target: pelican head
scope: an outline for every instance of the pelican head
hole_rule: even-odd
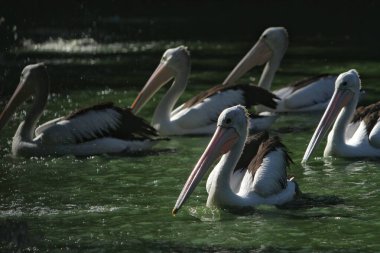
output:
[[[167,83],[173,78],[177,76],[178,72],[182,70],[190,67],[190,54],[186,46],[180,46],[178,47],[169,49],[165,51],[158,66],[136,98],[133,103],[131,107],[132,112],[138,113],[142,108],[159,89]]]
[[[251,69],[256,66],[265,64],[273,59],[278,59],[278,63],[285,53],[287,49],[288,45],[288,33],[284,27],[270,27],[265,30],[262,34],[259,39],[249,52],[242,59],[225,80],[223,84],[227,85],[231,85],[235,83],[238,79]]]
[[[317,146],[335,121],[342,109],[346,107],[350,102],[353,98],[358,98],[360,94],[361,84],[358,72],[353,69],[339,75],[335,83],[335,91],[330,101],[328,106],[321,119],[305,152],[302,162],[303,163],[307,162],[312,153]],[[345,131],[342,128],[341,131]]]
[[[15,91],[10,100],[5,107],[3,111],[0,115],[0,130],[4,127],[19,105],[21,104],[32,95],[38,96],[44,93],[47,97],[49,84],[50,83],[46,67],[44,63],[37,63],[39,64],[28,65],[23,69],[20,77],[20,81]],[[46,88],[42,88],[43,84]]]
[[[210,167],[219,157],[229,152],[241,138],[246,138],[248,131],[249,124],[247,111],[244,106],[239,105],[225,109],[220,115],[217,124],[217,128],[213,136],[206,149],[192,171],[183,188],[177,200],[174,208],[172,212],[175,215],[192,192]]]

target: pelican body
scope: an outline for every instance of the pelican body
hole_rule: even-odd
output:
[[[265,64],[263,72],[259,81],[258,86],[270,91],[274,76],[287,49],[288,45],[288,34],[285,28],[281,27],[272,27],[265,30],[257,42],[252,48],[235,67],[222,84],[227,85],[234,85],[238,79],[255,66]],[[314,77],[301,80],[272,92],[281,99],[275,109],[266,107],[257,107],[258,111],[293,112],[303,112],[323,110],[327,107],[329,101],[334,91],[334,87],[336,76],[324,74]]]
[[[45,64],[39,63],[40,64],[29,65],[24,68],[21,75],[20,82],[11,98],[0,115],[0,130],[5,126],[19,105],[31,96],[33,96],[34,100],[29,111],[26,115],[25,120],[21,122],[13,138],[12,147],[12,152],[14,156],[45,156],[49,155],[56,156],[70,154],[78,156],[85,156],[109,153],[110,154],[116,154],[147,150],[156,142],[158,134],[155,129],[148,124],[142,119],[136,116],[128,109],[123,109],[115,106],[111,103],[102,104],[80,110],[65,117],[57,118],[47,122],[36,129],[37,122],[42,114],[47,102],[49,92],[50,82],[47,70]]]
[[[249,122],[246,109],[242,106],[238,105],[224,110],[219,117],[216,130],[209,144],[188,178],[178,198],[173,210],[173,214],[177,213],[186,200],[191,194],[216,159],[221,158],[208,177],[206,188],[208,193],[207,206],[214,206],[235,211],[241,209],[253,208],[259,205],[265,204],[270,205],[282,205],[294,199],[298,191],[296,183],[291,179],[287,180],[287,168],[291,160],[287,153],[286,148],[281,143],[278,138],[269,138],[266,133],[257,134],[247,139],[248,134]]]
[[[196,96],[174,109],[175,104],[187,86],[187,82],[190,72],[190,55],[187,49],[183,45],[176,48],[168,49],[163,55],[160,63],[131,106],[133,112],[138,113],[145,104],[161,87],[172,79],[174,79],[172,85],[156,107],[152,120],[152,124],[162,135],[198,135],[211,134],[215,131],[217,118],[224,109],[234,105],[241,104],[249,107],[253,105],[262,104],[268,107],[275,108],[277,97],[271,93],[263,89],[249,85],[236,85],[232,87],[227,87],[222,85],[214,87]],[[258,123],[253,131],[257,131],[269,128],[277,116],[263,116],[255,119]]]
[[[360,107],[355,111],[360,95],[361,82],[357,70],[350,70],[338,76],[336,81],[334,94],[315,131],[306,150],[302,161],[306,162],[332,125],[332,129],[328,135],[327,142],[324,152],[324,156],[351,157],[380,157],[380,124],[379,120],[380,110],[380,102],[364,107]]]

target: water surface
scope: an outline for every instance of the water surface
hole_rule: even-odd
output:
[[[176,137],[155,147],[156,153],[148,156],[128,157],[100,156],[79,159],[72,156],[53,158],[13,158],[10,154],[11,140],[16,127],[25,115],[26,103],[1,133],[0,140],[1,149],[0,194],[0,234],[3,238],[0,247],[4,252],[19,248],[33,252],[121,252],[216,251],[271,252],[275,250],[285,252],[374,252],[380,250],[380,187],[379,161],[322,158],[323,147],[318,149],[314,158],[304,167],[300,165],[301,158],[321,114],[286,114],[279,117],[270,134],[279,134],[290,151],[294,162],[288,174],[295,177],[303,192],[325,199],[339,199],[336,205],[287,210],[270,207],[259,207],[255,213],[241,216],[205,207],[207,197],[204,180],[197,188],[183,208],[174,218],[171,211],[183,185],[193,167],[209,141],[209,137]],[[246,42],[234,42],[170,41],[99,43],[90,38],[76,40],[54,39],[39,43],[27,39],[20,48],[14,48],[18,55],[12,63],[46,61],[52,74],[53,90],[41,122],[68,113],[74,109],[104,101],[113,101],[120,106],[129,106],[153,70],[165,48],[187,43],[192,53],[192,74],[188,87],[180,102],[214,84],[220,83],[232,67],[251,45]],[[367,49],[326,47],[316,48],[301,45],[289,49],[273,84],[278,87],[285,83],[304,77],[324,72],[338,73],[355,67],[362,76],[363,85],[368,91],[363,104],[377,100],[380,91],[378,87],[380,66],[377,59],[373,59]],[[149,120],[164,90],[142,110],[142,116]],[[258,80],[260,69],[245,77],[241,81]]]

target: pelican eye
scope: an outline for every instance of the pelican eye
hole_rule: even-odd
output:
[[[227,118],[225,122],[227,123],[225,124],[230,124],[232,120],[229,118]]]
[[[25,74],[23,72],[20,76],[20,81],[23,81],[25,78]]]
[[[342,83],[342,86],[346,86],[347,84],[346,80],[345,82]]]
[[[167,56],[163,56],[162,59],[162,61],[166,61],[167,60]]]

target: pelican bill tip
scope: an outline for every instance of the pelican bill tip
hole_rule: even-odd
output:
[[[172,214],[174,216],[176,216],[177,212],[178,212],[179,208],[175,207],[174,209],[173,207]]]

